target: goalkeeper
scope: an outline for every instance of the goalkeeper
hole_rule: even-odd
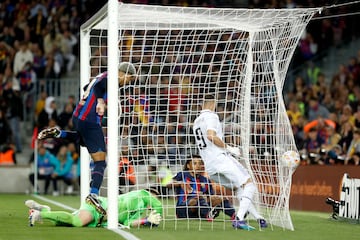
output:
[[[150,190],[142,190],[132,191],[118,196],[118,223],[127,227],[151,226],[155,226],[159,225],[162,218],[162,204],[157,197],[158,192],[152,189]],[[95,206],[87,201],[83,202],[78,210],[72,213],[64,211],[51,211],[49,206],[39,204],[33,200],[26,200],[25,205],[30,208],[29,215],[29,222],[30,226],[34,226],[36,222],[45,219],[55,222],[56,226],[90,227],[106,227],[107,225],[106,212],[99,212]],[[107,209],[108,202],[107,198],[98,196],[98,199],[103,209]],[[151,212],[147,216],[143,216],[148,208]]]

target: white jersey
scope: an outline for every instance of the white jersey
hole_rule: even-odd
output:
[[[223,140],[223,133],[221,124],[218,116],[215,112],[208,110],[203,110],[197,118],[194,120],[193,131],[200,155],[205,164],[205,168],[211,179],[229,188],[236,187],[238,188],[244,184],[250,177],[248,173],[244,167],[228,153],[226,149],[217,146],[207,138],[207,130],[212,130],[216,132],[217,137]]]
[[[216,159],[218,155],[226,153],[226,150],[217,146],[211,141],[207,137],[207,130],[211,130],[215,131],[218,137],[223,140],[223,132],[221,124],[218,116],[215,112],[208,110],[201,111],[199,116],[195,119],[193,127],[193,131],[200,155],[204,161],[206,165],[210,162]]]

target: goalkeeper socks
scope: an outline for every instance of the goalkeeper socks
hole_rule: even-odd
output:
[[[62,211],[41,211],[40,215],[42,219],[46,219],[54,221],[57,225],[70,225],[76,227],[81,227],[84,225],[83,224],[80,218],[76,215],[74,215],[70,213]]]
[[[100,160],[102,161],[94,161],[94,167],[91,173],[91,177],[90,192],[91,193],[99,194],[99,190],[101,186],[103,180],[104,172],[106,167],[106,163],[105,160]]]

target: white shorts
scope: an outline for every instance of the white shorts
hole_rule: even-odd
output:
[[[235,188],[239,188],[248,181],[250,177],[249,173],[235,158],[228,154],[222,154],[217,157],[215,161],[212,161],[205,165],[206,167],[206,171],[208,172],[210,179],[222,185],[227,188],[233,189]]]

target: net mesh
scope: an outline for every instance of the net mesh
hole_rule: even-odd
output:
[[[212,223],[175,218],[175,196],[173,189],[163,187],[173,175],[181,171],[188,156],[197,152],[192,133],[192,123],[199,113],[203,96],[208,93],[214,93],[218,101],[217,111],[223,126],[226,143],[242,148],[242,156],[238,160],[247,168],[258,188],[255,198],[254,204],[271,225],[293,230],[289,209],[289,200],[292,170],[281,165],[278,160],[285,151],[296,149],[282,95],[282,90],[290,61],[301,34],[317,9],[256,10],[242,9],[215,9],[168,7],[143,5],[119,4],[119,62],[127,61],[133,63],[138,70],[135,84],[119,90],[119,98],[120,112],[118,125],[120,162],[125,168],[119,168],[120,184],[120,192],[154,186],[159,188],[165,209],[163,227],[185,228],[230,227],[228,216],[221,215]],[[89,27],[90,69],[92,78],[107,69],[107,19],[105,13],[97,18]],[[227,194],[236,207],[236,201],[230,191],[220,193]],[[104,131],[108,131],[105,117]]]

